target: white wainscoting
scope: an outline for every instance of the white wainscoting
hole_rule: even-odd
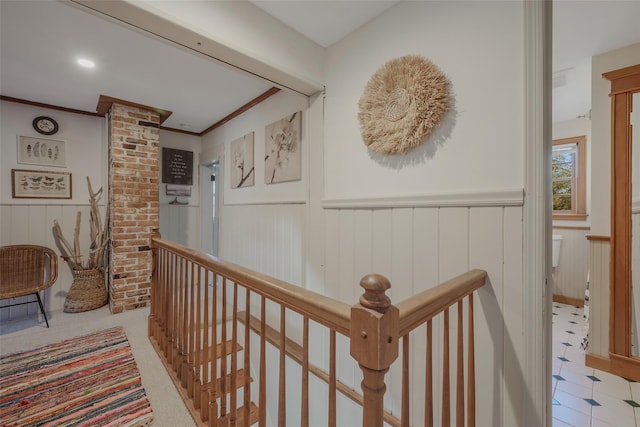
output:
[[[354,304],[362,293],[359,282],[364,275],[374,272],[387,276],[393,285],[390,294],[394,302],[398,302],[473,268],[486,269],[489,274],[489,283],[475,297],[476,350],[477,406],[478,425],[519,425],[523,418],[523,403],[527,398],[523,391],[524,374],[522,246],[522,206],[476,206],[472,207],[357,208],[323,209],[317,225],[322,228],[321,241],[309,242],[309,248],[323,247],[321,266],[325,289],[314,289],[348,304]],[[305,257],[305,231],[306,205],[284,205],[223,206],[220,227],[220,257],[304,287],[304,265],[315,265],[314,261]],[[338,335],[338,377],[349,386],[360,389],[361,372],[349,355],[349,341]],[[425,340],[423,327],[412,343],[412,370],[415,374],[411,394],[423,396]],[[398,361],[390,371],[386,406],[397,414],[400,410],[400,365]],[[326,369],[327,333],[313,329],[315,351],[311,352],[311,362]],[[346,401],[340,401],[340,420],[357,425],[359,421],[358,410]],[[416,404],[412,409],[412,422],[422,419],[424,407]],[[434,357],[442,352],[442,333],[434,341]],[[436,392],[436,418],[440,417],[441,393]],[[452,333],[455,333],[456,308],[451,309]],[[434,384],[441,384],[439,367],[434,374]],[[314,416],[323,417],[321,410],[314,411]],[[452,367],[456,353],[452,350]],[[315,392],[325,393],[320,386]],[[441,328],[439,321],[433,327]]]
[[[160,232],[163,239],[177,243],[199,250],[201,241],[201,238],[207,238],[200,235],[200,207],[191,205],[174,205],[162,204],[160,207]]]
[[[522,420],[523,349],[522,228],[522,206],[502,207],[452,207],[365,209],[338,209],[325,211],[325,294],[352,305],[363,292],[358,283],[364,275],[373,272],[383,274],[391,280],[391,301],[398,302],[473,268],[485,269],[489,274],[489,284],[479,291],[474,301],[476,332],[476,380],[479,385],[477,397],[477,425],[515,425]],[[359,388],[362,373],[349,356],[347,340],[339,340],[338,376],[351,387]],[[424,369],[420,361],[424,359],[425,343],[422,337],[411,343],[414,378],[412,394],[423,395]],[[400,412],[400,363],[396,362],[388,375],[391,382],[386,398],[386,407],[396,413]],[[422,419],[424,408],[422,404],[412,407],[412,423]],[[434,344],[434,357],[442,352],[442,337],[438,336]],[[436,420],[440,417],[440,393],[436,393],[435,412]],[[439,368],[434,374],[434,384],[441,384]],[[456,308],[451,310],[452,325],[455,325]],[[504,366],[500,376],[494,375],[498,368]],[[505,420],[516,420],[516,424],[508,424]],[[442,326],[434,323],[434,330]]]
[[[588,270],[589,270],[589,246],[586,236],[591,231],[584,229],[553,227],[553,235],[561,235],[563,238],[561,242],[558,266],[552,269],[553,286],[552,290],[552,294],[579,300],[584,300]]]
[[[522,206],[492,206],[488,207],[440,207],[357,209],[325,209],[322,214],[323,242],[309,242],[311,247],[323,245],[324,294],[349,304],[354,304],[362,293],[359,282],[364,275],[374,272],[387,276],[393,285],[390,294],[394,302],[398,302],[473,268],[483,268],[489,272],[489,284],[481,290],[475,298],[476,350],[476,376],[480,391],[477,396],[478,425],[517,425],[523,418],[523,356]],[[220,233],[220,253],[222,258],[296,284],[304,285],[305,240],[305,204],[223,206]],[[361,372],[349,355],[349,343],[344,337],[338,336],[338,377],[349,386],[360,389]],[[412,394],[421,396],[424,392],[424,356],[425,352],[424,327],[412,342]],[[400,409],[400,363],[396,362],[390,371],[386,406],[398,415]],[[327,369],[328,338],[326,332],[312,326],[314,341],[311,363]],[[348,425],[360,423],[358,409],[342,399],[339,403],[339,418]],[[438,359],[436,366],[441,364],[442,337],[441,332],[434,341],[434,356]],[[423,405],[413,405],[412,423],[423,418]],[[441,393],[436,393],[436,420],[440,417]],[[450,311],[452,331],[455,335],[456,312],[455,307]],[[438,367],[434,373],[434,384],[441,384],[441,373]],[[323,411],[319,408],[314,414],[322,424]],[[504,367],[501,376],[494,375],[497,367]],[[320,385],[315,391],[324,395],[324,387]],[[454,367],[455,351],[451,350],[451,363]],[[442,328],[438,320],[433,328]],[[288,328],[295,335],[295,327]]]
[[[33,244],[49,247],[59,254],[59,250],[56,246],[52,231],[54,218],[59,221],[64,236],[72,243],[77,211],[81,211],[80,242],[81,249],[89,249],[89,215],[90,209],[88,205],[69,205],[43,204],[33,205],[22,204],[20,205],[0,205],[0,245],[25,244]],[[65,299],[73,279],[71,271],[67,265],[62,259],[58,258],[59,277],[52,287],[41,293],[46,313],[62,311]],[[5,320],[30,315],[37,315],[39,311],[38,303],[0,308],[0,320]],[[19,302],[26,301],[27,296],[10,300],[2,300],[0,303],[3,307],[11,302]],[[100,211],[104,219],[104,206]],[[28,296],[29,300],[35,300],[35,296]]]
[[[305,216],[306,212],[306,204],[262,204],[260,205],[223,205],[220,212],[219,241],[219,258],[241,265],[299,286],[304,286],[304,270],[305,250],[304,241],[306,234]]]

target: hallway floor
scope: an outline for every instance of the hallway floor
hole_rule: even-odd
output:
[[[596,369],[587,368],[584,364],[585,352],[580,346],[584,337],[583,309],[568,305],[553,302],[553,336],[552,355],[553,427],[640,427],[640,383],[627,380]]]
[[[58,312],[48,313],[50,328],[47,328],[41,317],[34,315],[0,323],[0,354],[7,354],[58,342],[66,339],[80,336],[117,326],[124,327],[133,354],[142,379],[142,383],[151,404],[154,414],[153,427],[196,427],[194,422],[159,358],[156,354],[147,336],[147,320],[150,308],[143,308],[114,315],[109,312],[108,305],[95,310],[78,313],[68,313]]]

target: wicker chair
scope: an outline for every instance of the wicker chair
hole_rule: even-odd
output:
[[[3,299],[26,296],[34,293],[48,328],[48,321],[39,292],[52,286],[57,279],[58,271],[57,256],[54,251],[46,247],[34,245],[13,245],[0,247],[0,299]],[[10,304],[9,306],[28,304],[37,301],[28,301],[23,303]]]

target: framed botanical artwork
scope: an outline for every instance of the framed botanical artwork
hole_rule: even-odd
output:
[[[18,136],[17,162],[23,164],[28,164],[48,166],[66,167],[66,141],[38,137],[22,136]]]
[[[238,139],[234,140],[230,144],[231,169],[230,173],[231,189],[244,187],[255,186],[254,149],[254,132],[251,132]]]
[[[59,199],[72,199],[72,178],[70,172],[48,171],[26,170],[12,169],[12,198]]]
[[[270,124],[265,127],[265,184],[271,184],[281,182],[301,180],[301,118],[302,112],[299,111]]]

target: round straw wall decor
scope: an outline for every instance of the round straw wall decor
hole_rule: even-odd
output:
[[[358,116],[362,137],[367,148],[382,154],[403,154],[419,146],[439,124],[450,107],[449,81],[439,68],[426,58],[418,55],[407,55],[387,62],[370,78],[359,101],[359,111]]]

